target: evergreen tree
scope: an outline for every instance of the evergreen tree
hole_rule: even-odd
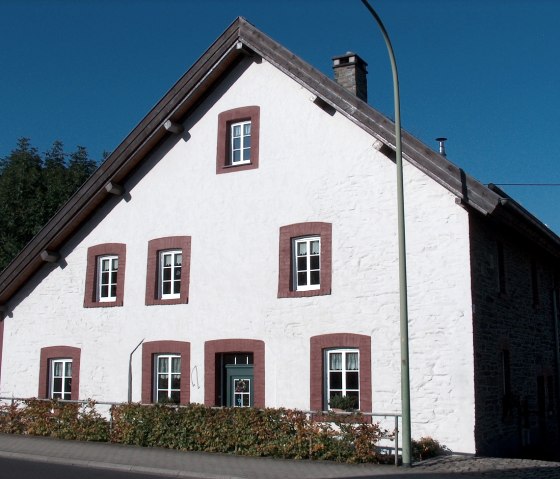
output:
[[[12,259],[85,181],[95,170],[97,166],[96,162],[89,158],[86,148],[78,146],[76,151],[67,156],[60,141],[55,141],[51,149],[46,152],[43,160],[28,138],[20,138],[16,147],[7,158],[0,159],[0,271],[5,268]]]

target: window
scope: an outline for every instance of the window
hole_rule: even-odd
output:
[[[242,407],[253,406],[259,408],[265,408],[265,344],[262,340],[244,339],[223,339],[206,341],[204,348],[204,405],[209,406],[225,406]]]
[[[279,252],[279,275],[278,298],[323,295],[331,294],[332,258],[332,227],[331,223],[309,222],[280,227]]]
[[[311,237],[309,238],[298,238],[293,240],[293,248],[294,257],[293,261],[294,267],[294,275],[293,282],[296,291],[306,291],[320,289],[320,237]]]
[[[180,404],[187,404],[190,400],[189,376],[190,370],[190,342],[163,340],[144,342],[142,346],[142,380],[141,399],[142,403],[169,402]]]
[[[230,110],[220,113],[218,117],[218,140],[217,149],[216,172],[218,174],[250,169],[258,168],[259,158],[260,114],[260,107],[256,106],[248,106]]]
[[[155,365],[154,364],[155,375],[154,383],[155,385],[154,397],[157,398],[157,402],[167,402],[167,401],[179,404],[180,400],[181,370],[181,355],[169,354],[154,355]]]
[[[72,380],[72,359],[52,359],[50,362],[50,377],[49,398],[55,399],[71,400]]]
[[[38,397],[42,399],[50,398],[54,399],[73,400],[79,400],[79,395],[80,363],[81,351],[79,348],[67,346],[42,347],[40,355],[39,384]]]
[[[355,409],[359,409],[360,400],[359,377],[359,351],[355,349],[334,349],[325,351],[324,365],[326,386],[324,402],[327,406],[334,396],[348,396],[354,398]]]
[[[145,301],[146,305],[171,304],[188,304],[190,272],[191,236],[175,236],[155,239],[149,241],[148,246],[146,291]]]
[[[126,265],[126,245],[118,243],[108,243],[89,247],[87,254],[87,264],[85,288],[84,307],[98,307],[123,306],[125,269]]]
[[[172,299],[180,297],[181,278],[182,256],[182,250],[176,250],[174,251],[163,251],[160,255],[160,274],[161,296],[162,299]]]
[[[347,333],[337,333],[314,336],[310,338],[310,409],[316,411],[327,410],[329,401],[334,395],[351,396],[356,397],[357,405],[362,412],[372,412],[371,351],[371,337],[366,335]]]
[[[251,121],[245,121],[243,122],[235,123],[231,124],[230,133],[231,138],[230,161],[230,165],[234,166],[237,165],[250,163],[251,157]]]
[[[116,301],[117,278],[118,266],[118,256],[102,256],[98,258],[98,278],[99,282],[97,292],[98,290],[98,301],[103,302]]]

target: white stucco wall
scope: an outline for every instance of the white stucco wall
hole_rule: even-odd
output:
[[[128,355],[141,339],[190,341],[192,379],[191,402],[204,401],[204,341],[237,337],[263,340],[266,345],[266,405],[309,409],[309,354],[310,336],[332,333],[359,333],[372,337],[373,411],[400,411],[400,372],[395,177],[395,164],[373,148],[374,139],[339,113],[330,116],[310,101],[311,94],[265,61],[237,71],[241,77],[213,93],[185,123],[188,139],[170,139],[133,178],[125,185],[130,196],[103,207],[76,238],[61,251],[66,265],[29,284],[10,305],[13,311],[5,321],[1,395],[30,396],[37,395],[40,348],[62,344],[81,348],[80,397],[111,401],[127,400]],[[431,435],[457,451],[474,452],[473,359],[467,212],[455,204],[454,196],[412,166],[405,164],[413,437]],[[277,298],[279,226],[308,221],[332,222],[333,240],[332,295],[306,298]],[[147,244],[150,239],[176,235],[192,236],[189,305],[145,306]],[[260,167],[254,170],[216,175],[217,116],[220,112],[249,104],[261,106]],[[106,242],[127,243],[124,307],[87,309],[83,308],[87,247]],[[133,356],[133,400],[140,401],[141,350]]]

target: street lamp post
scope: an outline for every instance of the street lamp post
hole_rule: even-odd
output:
[[[401,391],[402,413],[402,466],[411,466],[411,433],[410,400],[409,353],[408,326],[407,281],[406,268],[406,253],[404,207],[402,154],[401,137],[400,105],[399,86],[396,62],[391,42],[387,32],[379,16],[366,0],[361,1],[372,15],[380,28],[389,54],[392,69],[394,93],[395,135],[397,178],[398,229],[399,279],[400,307],[400,340],[401,362]]]

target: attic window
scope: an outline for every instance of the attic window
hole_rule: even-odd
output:
[[[218,135],[216,169],[217,174],[258,168],[259,156],[260,106],[248,106],[230,110],[220,113],[218,117]]]

